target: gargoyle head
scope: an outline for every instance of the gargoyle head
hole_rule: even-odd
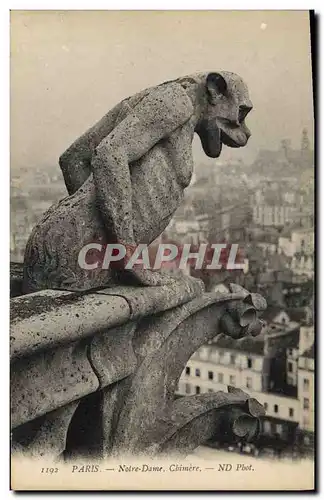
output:
[[[205,85],[205,92],[207,96],[207,103],[204,109],[202,116],[197,125],[196,130],[201,140],[202,146],[207,156],[214,158],[219,157],[222,149],[222,144],[235,148],[241,147],[245,146],[251,134],[245,123],[245,118],[252,108],[252,103],[249,97],[248,89],[242,78],[235,74],[226,71],[217,73],[209,73],[206,78]]]

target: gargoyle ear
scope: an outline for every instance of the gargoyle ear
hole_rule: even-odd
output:
[[[206,85],[207,89],[211,102],[213,102],[220,95],[226,95],[227,91],[227,84],[224,78],[221,74],[217,73],[209,73],[206,80]]]

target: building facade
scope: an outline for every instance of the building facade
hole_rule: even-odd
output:
[[[262,418],[261,425],[260,446],[268,446],[293,448],[302,430],[307,432],[306,441],[312,442],[310,437],[314,432],[314,361],[311,357],[311,350],[306,351],[303,355],[299,357],[298,342],[299,332],[294,323],[293,327],[286,312],[279,312],[276,316],[276,321],[282,321],[281,334],[279,324],[275,333],[269,333],[274,337],[270,343],[266,333],[262,334],[260,338],[251,339],[247,338],[236,341],[221,334],[208,344],[201,347],[189,360],[179,380],[177,394],[186,396],[211,392],[223,391],[227,392],[227,386],[234,386],[243,390],[263,404],[266,411],[266,416]],[[272,381],[273,377],[272,373],[279,368],[282,372],[283,380]]]
[[[298,362],[298,396],[300,407],[299,411],[300,413],[300,434],[305,445],[312,445],[314,438],[314,430],[315,424],[314,411],[315,403],[314,399],[315,395],[315,385],[314,370],[315,366],[314,357],[314,343],[311,348],[308,349],[300,355]]]

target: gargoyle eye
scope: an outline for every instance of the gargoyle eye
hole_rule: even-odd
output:
[[[239,123],[242,123],[247,115],[251,110],[252,108],[251,106],[241,105],[239,107],[239,114],[238,119]]]

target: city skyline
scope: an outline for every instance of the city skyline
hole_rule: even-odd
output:
[[[193,144],[194,161],[205,161],[215,166],[223,161],[242,159],[247,163],[252,162],[260,149],[276,149],[282,139],[291,139],[292,148],[299,148],[302,129],[307,127],[311,144],[313,144],[313,112],[309,16],[308,11],[208,11],[141,12],[95,11],[44,11],[32,12],[16,11],[11,13],[11,166],[13,173],[23,167],[58,167],[58,156],[83,132],[119,101],[143,88],[183,75],[206,70],[227,70],[239,73],[248,83],[254,108],[248,118],[248,123],[253,135],[244,151],[224,148],[220,160],[208,159],[204,156],[197,136]]]

